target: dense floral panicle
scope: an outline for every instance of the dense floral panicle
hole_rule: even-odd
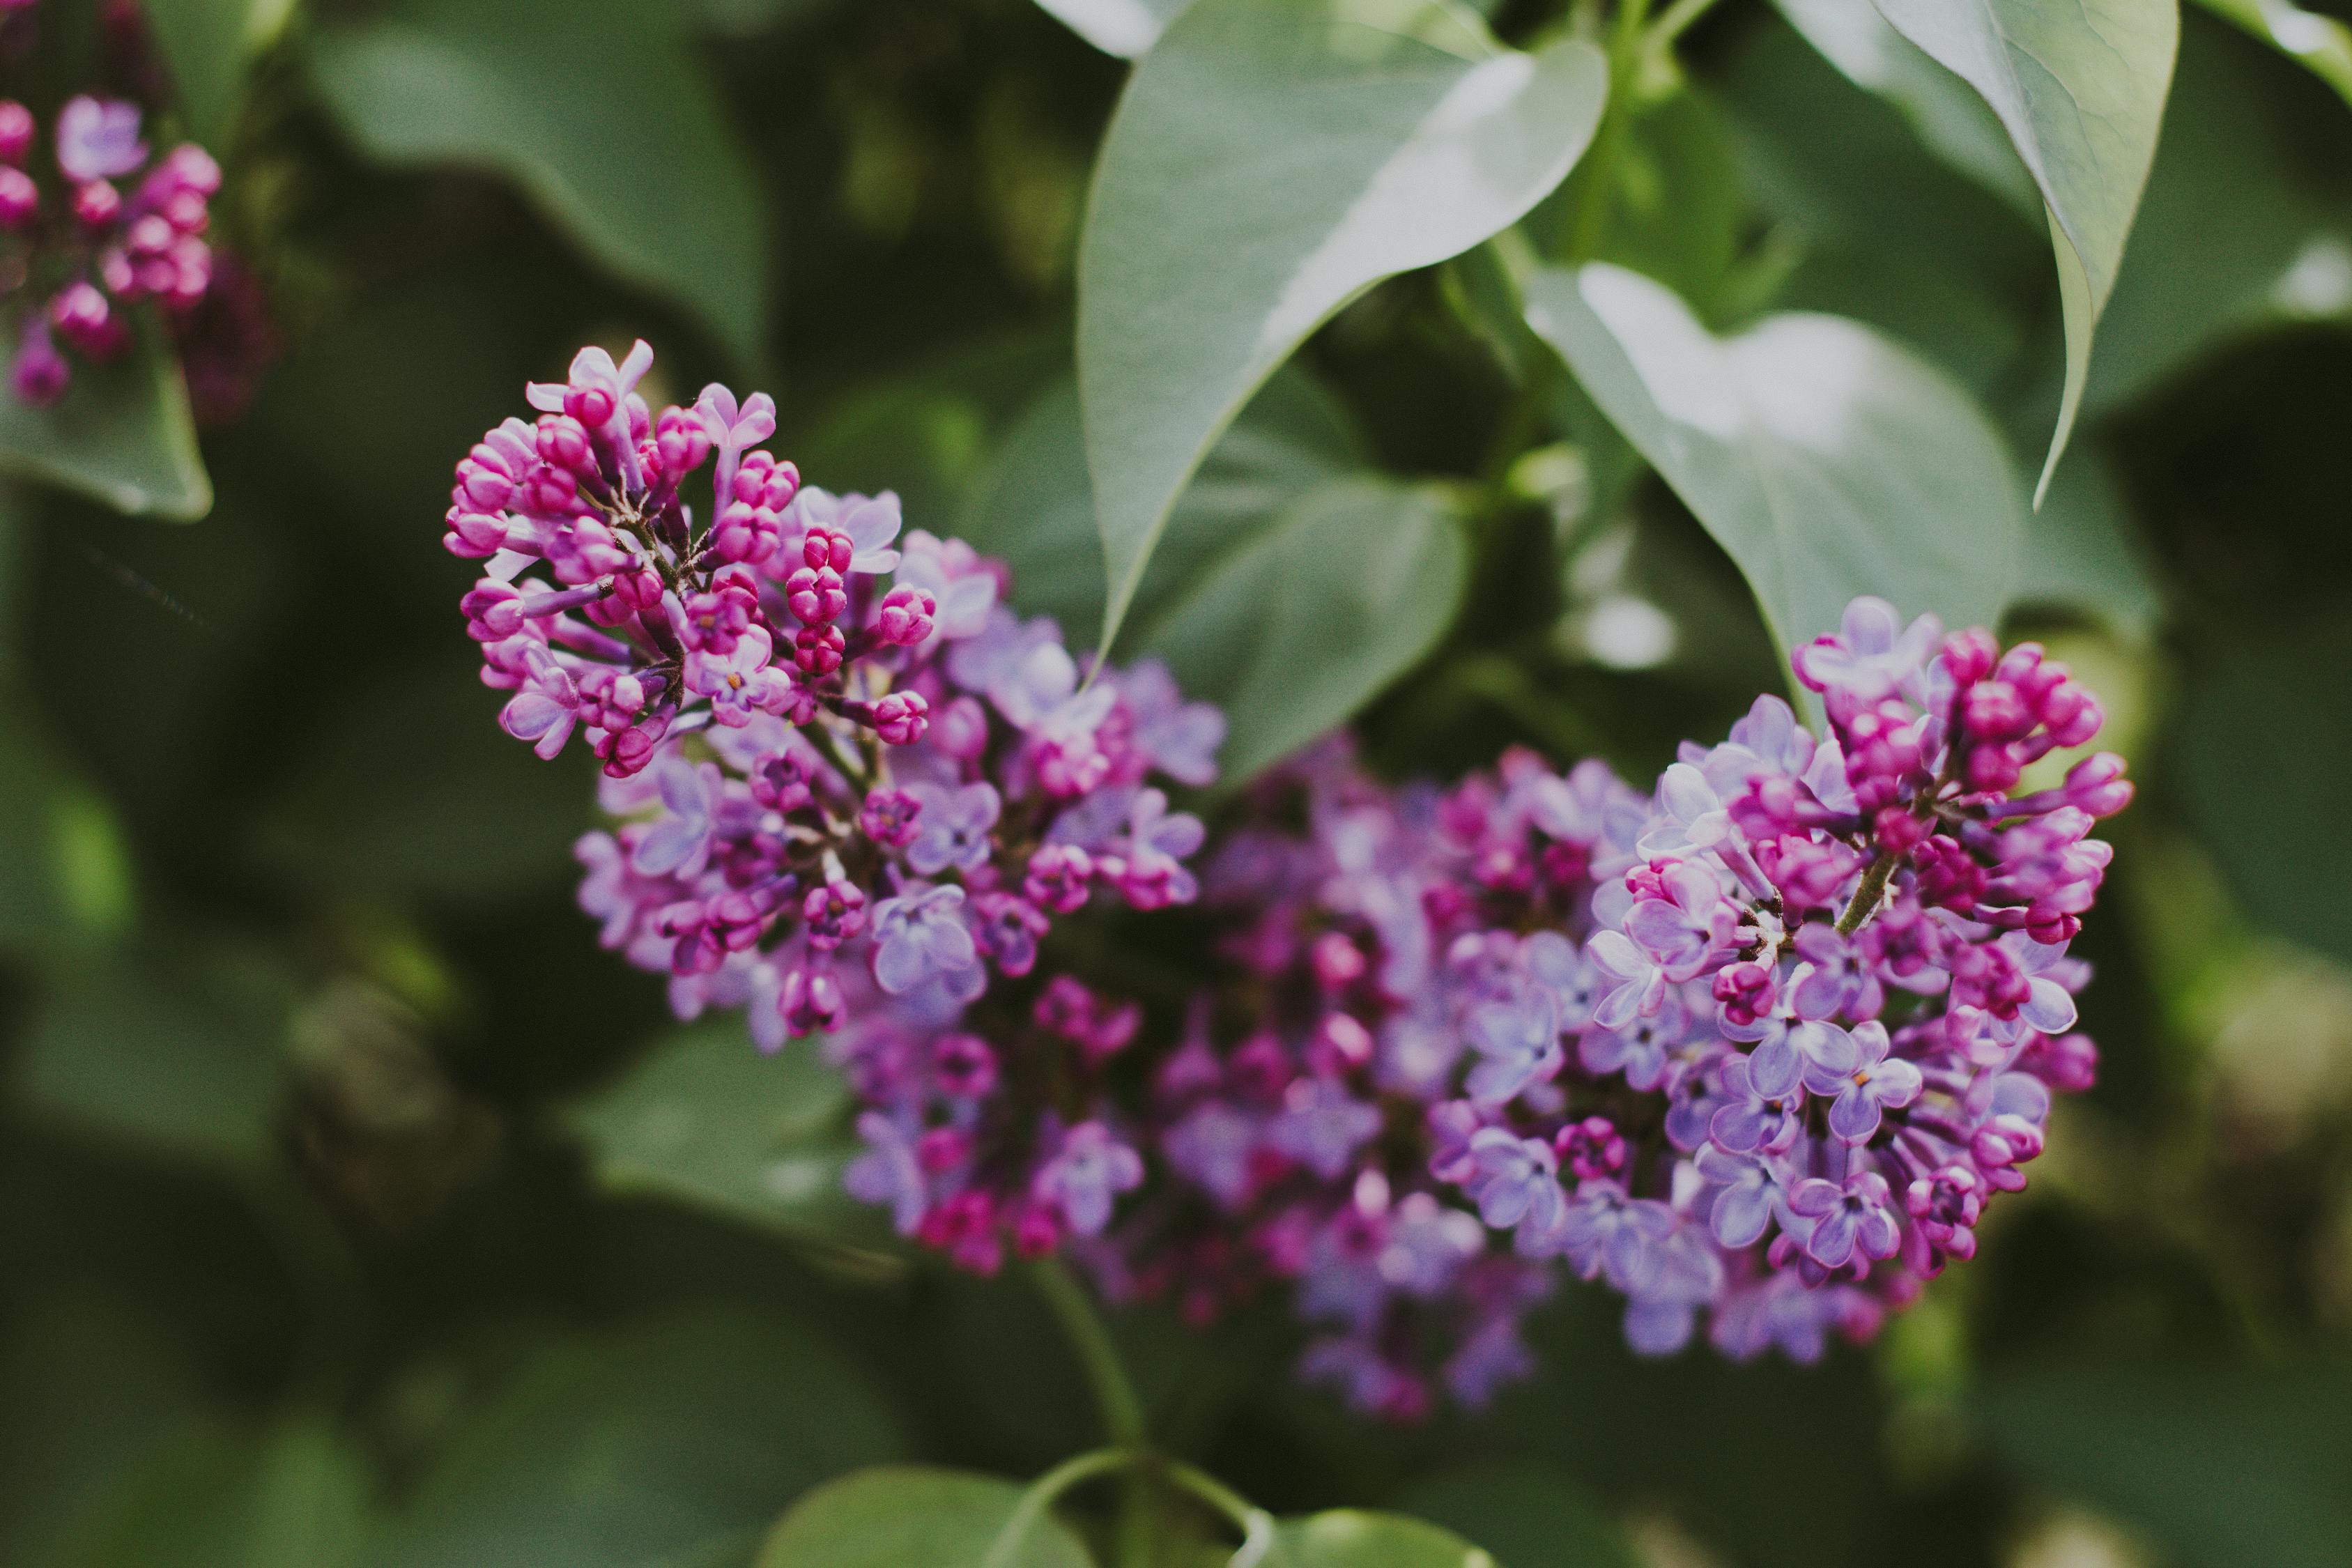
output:
[[[213,289],[216,268],[208,234],[210,199],[219,188],[220,168],[201,146],[184,142],[156,157],[142,136],[141,110],[131,102],[82,95],[64,105],[50,130],[58,182],[51,186],[37,176],[33,155],[40,127],[23,104],[0,100],[0,240],[10,251],[11,292],[24,297],[10,384],[19,399],[40,404],[55,399],[71,380],[67,348],[97,363],[118,358],[132,342],[127,311],[151,300],[176,325],[194,315]]]
[[[1166,1295],[1201,1320],[1258,1289],[1286,1289],[1312,1331],[1301,1369],[1368,1412],[1410,1418],[1444,1395],[1475,1404],[1530,1367],[1519,1324],[1565,1271],[1622,1294],[1630,1344],[1668,1354],[1703,1331],[1725,1354],[1818,1358],[1832,1334],[1864,1338],[1950,1259],[1970,1258],[1983,1207],[2041,1152],[2052,1093],[2088,1088],[2096,1051],[2073,1026],[2084,966],[2065,954],[2108,858],[2089,828],[2130,799],[2118,758],[2091,756],[2052,790],[2014,793],[2026,765],[2094,736],[2097,704],[2032,644],[2003,651],[1980,631],[1952,638],[1868,599],[1795,660],[1831,717],[1820,738],[1767,697],[1716,747],[1687,746],[1645,796],[1591,762],[1561,774],[1523,752],[1448,790],[1375,784],[1334,741],[1260,782],[1250,814],[1209,863],[1202,900],[1222,923],[1222,973],[1202,984],[1176,1036],[1139,1047],[1134,1017],[1063,975],[1009,1024],[942,1010],[927,1026],[876,1015],[835,1046],[875,1108],[853,1186],[967,1265],[993,1268],[1006,1249],[1066,1246],[1111,1296]],[[1063,862],[1037,856],[1022,883],[1030,907],[1050,907]],[[1101,1064],[1149,1053],[1114,1079]]]
[[[877,1018],[900,1030],[951,1017],[1000,977],[1028,976],[1050,925],[1099,897],[1146,909],[1190,900],[1201,823],[1169,807],[1152,776],[1201,778],[1223,727],[1213,708],[1185,703],[1156,664],[1087,680],[1050,620],[1021,621],[1001,604],[1006,571],[957,542],[902,531],[898,498],[828,494],[761,446],[774,431],[773,402],[709,386],[692,409],[650,410],[635,391],[653,358],[642,342],[620,362],[592,347],[574,358],[568,382],[529,389],[539,421],[506,420],[458,463],[444,543],[488,573],[460,601],[509,733],[551,758],[579,736],[604,763],[603,803],[615,824],[580,841],[583,906],[603,921],[603,942],[669,980],[677,1013],[744,1005],[759,1044]],[[881,1153],[860,1169],[860,1191],[882,1191],[911,1171],[932,1197],[907,1215],[907,1228],[947,1237],[968,1260],[994,1235],[940,1141],[919,1107],[875,1071],[864,1074],[882,1125],[903,1131],[909,1164]],[[1076,1124],[1040,1144],[1033,1205],[1080,1225],[1108,1212],[1100,1184],[1132,1185],[1107,1132]],[[712,500],[699,511],[685,488],[708,465]],[[941,1093],[968,1098],[987,1082],[968,1070]]]

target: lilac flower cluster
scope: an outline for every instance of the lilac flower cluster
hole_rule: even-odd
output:
[[[1153,663],[1086,675],[1051,623],[1013,615],[1006,571],[959,542],[901,531],[896,498],[827,495],[765,451],[774,407],[715,387],[656,416],[635,391],[652,359],[642,342],[621,363],[592,348],[459,464],[445,543],[488,572],[462,604],[509,732],[551,757],[578,734],[603,763],[612,829],[582,839],[583,904],[635,964],[667,975],[678,1015],[743,1005],[762,1049],[818,1031],[860,1103],[849,1189],[967,1268],[1063,1251],[1112,1299],[1171,1298],[1196,1321],[1267,1289],[1289,1292],[1312,1331],[1302,1366],[1366,1411],[1407,1419],[1445,1395],[1475,1405],[1531,1367],[1521,1324],[1566,1272],[1619,1291],[1633,1347],[1669,1354],[1701,1331],[1726,1354],[1819,1358],[1832,1332],[1864,1339],[1951,1259],[1970,1258],[1983,1210],[2042,1152],[2052,1094],[2090,1086],[2097,1052],[2073,1026],[2086,967],[2065,955],[2110,858],[2091,828],[2131,799],[2120,758],[2092,754],[2053,787],[2020,793],[2026,768],[2096,735],[2098,703],[2033,644],[2009,648],[1865,598],[1792,661],[1828,718],[1818,737],[1767,696],[1715,747],[1689,744],[1646,795],[1590,761],[1562,774],[1524,751],[1450,789],[1373,782],[1335,738],[1258,782],[1199,884],[1188,864],[1205,835],[1154,783],[1210,784],[1223,721]],[[1204,916],[1154,942],[1179,961],[1161,1011],[1097,989],[1039,947],[1052,923],[1097,902],[1150,911],[1200,899]],[[707,520],[681,494],[704,463],[714,469]]]
[[[1264,1288],[1288,1289],[1313,1331],[1302,1368],[1368,1412],[1411,1418],[1444,1393],[1473,1405],[1532,1365],[1519,1325],[1565,1271],[1620,1291],[1633,1348],[1668,1354],[1705,1326],[1722,1352],[1816,1360],[1832,1331],[1864,1339],[1949,1260],[1971,1256],[1982,1210],[2041,1151],[2052,1093],[2088,1087],[2096,1051],[2072,1026],[2085,967],[2064,954],[2109,858],[2089,829],[2130,799],[2118,758],[2091,756],[2053,790],[2011,794],[2027,764],[2096,733],[2097,703],[2031,644],[2003,652],[1981,631],[1951,637],[1866,598],[1795,665],[1824,700],[1830,732],[1816,739],[1779,699],[1762,698],[1723,745],[1686,748],[1646,797],[1590,761],[1561,775],[1524,752],[1449,791],[1374,784],[1334,741],[1268,778],[1207,869],[1203,902],[1224,924],[1219,976],[1198,991],[1171,1046],[1134,1047],[1138,1019],[1061,976],[1027,1016],[866,1017],[834,1047],[871,1103],[853,1187],[969,1266],[993,1268],[1007,1232],[1024,1251],[1064,1245],[1113,1299],[1167,1295],[1197,1321]],[[981,1198],[968,1184],[1008,1146],[1027,1157]],[[1110,1094],[1101,1066],[1122,1053],[1139,1058]]]
[[[651,412],[636,390],[653,358],[642,342],[618,364],[598,348],[576,356],[567,383],[530,387],[537,424],[509,418],[459,463],[444,544],[488,571],[461,604],[489,686],[510,692],[500,723],[550,759],[578,734],[604,763],[603,805],[619,822],[580,841],[583,906],[604,922],[603,941],[641,967],[667,974],[678,1014],[744,1005],[761,1047],[870,1016],[915,1020],[950,1017],[1001,978],[1029,975],[1050,925],[1103,894],[1142,910],[1189,900],[1202,828],[1149,781],[1208,782],[1223,724],[1213,710],[1185,702],[1159,665],[1087,680],[1050,620],[1020,621],[1002,605],[1005,571],[961,542],[902,529],[898,498],[829,495],[761,446],[775,430],[773,401],[707,386],[694,406]],[[708,463],[713,505],[698,518],[683,486]]]
[[[215,280],[214,255],[207,239],[210,199],[219,187],[220,168],[202,147],[186,142],[154,159],[142,134],[142,112],[134,103],[83,95],[66,103],[52,126],[53,155],[66,188],[47,203],[30,162],[39,126],[31,111],[18,101],[0,100],[0,239],[8,248],[9,292],[26,295],[10,379],[16,397],[43,405],[61,395],[72,375],[59,342],[95,363],[111,362],[131,345],[130,308],[152,300],[173,322],[186,319],[204,302]]]

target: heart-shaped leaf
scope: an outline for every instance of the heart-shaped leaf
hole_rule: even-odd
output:
[[[2179,17],[2175,0],[1874,0],[1885,18],[1915,44],[1976,89],[1998,116],[2048,205],[2064,318],[2066,374],[2060,412],[2034,498],[2038,506],[2071,434],[2087,375],[2094,330],[2115,284],[2129,229],[2151,166],[2177,50]]]
[[[1098,49],[1119,58],[1137,58],[1149,50],[1171,20],[1191,0],[1038,0],[1038,5]]]
[[[1778,314],[1727,338],[1710,335],[1678,298],[1651,279],[1597,263],[1576,271],[1541,270],[1526,284],[1529,324],[1564,356],[1579,380],[1741,568],[1784,648],[1837,626],[1844,604],[1860,593],[1882,595],[1910,614],[1934,610],[1954,626],[1990,623],[2012,584],[2021,507],[2000,437],[1968,394],[1941,372],[1867,327],[1835,316]]]
[[[778,1522],[759,1553],[755,1568],[1092,1568],[1092,1559],[1076,1538],[1048,1512],[1017,1522],[1024,1489],[992,1477],[925,1467],[884,1467],[844,1477],[810,1493]]]
[[[880,1241],[878,1212],[851,1199],[841,1188],[842,1169],[859,1146],[848,1129],[849,1091],[838,1074],[804,1041],[770,1058],[755,1051],[739,1018],[725,1016],[683,1029],[654,1047],[628,1074],[568,1112],[567,1122],[589,1150],[599,1180],[611,1191],[655,1194],[803,1237]]]
[[[1490,1553],[1436,1526],[1400,1515],[1365,1510],[1337,1510],[1279,1521],[1266,1563],[1284,1568],[1497,1568]]]
[[[761,358],[766,313],[766,212],[757,177],[725,121],[717,91],[692,55],[677,6],[628,0],[398,0],[359,21],[322,29],[314,52],[314,77],[330,109],[364,152],[389,163],[470,164],[507,175],[614,273],[692,309],[745,363]]]
[[[1453,621],[1467,574],[1468,552],[1457,511],[1446,493],[1365,475],[1320,487],[1294,502],[1212,561],[1141,630],[1141,646],[1168,663],[1186,694],[1220,705],[1229,728],[1220,761],[1226,781],[1238,784],[1346,721],[1428,653]]]
[[[142,331],[141,343],[122,359],[104,366],[76,360],[71,384],[54,405],[33,407],[0,388],[0,471],[19,474],[76,492],[125,513],[186,522],[202,517],[212,508],[213,491],[199,450],[184,384],[176,361]]]
[[[1774,0],[1780,13],[1823,57],[1857,85],[1886,100],[1904,115],[1922,141],[1948,164],[2039,221],[2042,203],[2032,177],[2010,144],[2001,125],[1984,100],[1889,25],[1869,0]]]
[[[241,100],[246,63],[255,50],[269,43],[290,17],[292,0],[144,0],[142,9],[161,43],[183,110],[194,135],[216,147],[221,145]]]
[[[1473,15],[1439,0],[1200,0],[1179,16],[1136,69],[1105,138],[1081,244],[1077,356],[1089,464],[1110,587],[1104,643],[1115,636],[1184,483],[1252,393],[1320,322],[1363,289],[1385,277],[1454,257],[1517,220],[1564,177],[1592,136],[1605,95],[1606,64],[1591,46],[1566,39],[1536,55],[1501,49]]]

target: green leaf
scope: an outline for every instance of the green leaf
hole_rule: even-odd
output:
[[[1933,610],[1953,626],[1990,623],[2013,582],[2021,510],[2010,459],[1997,433],[1966,393],[1940,372],[1861,324],[1827,315],[1778,314],[1730,337],[1711,336],[1671,291],[1636,274],[1598,263],[1577,271],[1544,270],[1528,283],[1529,323],[1560,353],[1589,392],[1742,569],[1784,649],[1836,626],[1847,601],[1864,592],[1892,599],[1906,616]]]
[[[956,531],[978,549],[1006,560],[1013,572],[1013,602],[1024,615],[1052,615],[1074,645],[1096,641],[1102,625],[1105,588],[1100,542],[1096,531],[1076,384],[1066,381],[1041,395],[1016,423],[977,485]],[[1147,622],[1216,554],[1315,486],[1353,473],[1368,461],[1363,441],[1338,401],[1300,369],[1286,365],[1263,386],[1197,471],[1175,510],[1169,535],[1146,573],[1131,614]]]
[[[507,176],[614,274],[692,310],[745,365],[761,360],[767,320],[767,213],[759,180],[727,121],[717,90],[693,56],[676,6],[629,0],[397,0],[364,20],[320,29],[313,74],[329,108],[367,154],[390,163],[468,164]]]
[[[1353,1510],[1336,1510],[1279,1521],[1266,1563],[1283,1568],[1497,1568],[1490,1553],[1434,1525],[1395,1514]]]
[[[1594,133],[1605,92],[1605,63],[1591,46],[1566,39],[1534,56],[1500,49],[1476,18],[1435,0],[1200,0],[1178,18],[1135,71],[1104,140],[1080,251],[1077,359],[1091,473],[1110,587],[1104,642],[1115,637],[1184,484],[1251,394],[1304,339],[1351,297],[1387,276],[1456,256],[1517,219],[1564,177]]]
[[[64,1561],[63,1568],[350,1568],[358,1562],[370,1526],[369,1478],[362,1459],[321,1425],[297,1419],[263,1436],[244,1436],[202,1428],[156,1456],[101,1511]]]
[[[0,749],[0,950],[47,950],[125,931],[134,917],[135,892],[125,835],[110,805],[64,762],[22,698],[0,680],[0,721],[12,742]]]
[[[837,1072],[822,1061],[812,1041],[796,1042],[772,1058],[755,1050],[739,1018],[729,1016],[688,1026],[654,1047],[626,1076],[566,1112],[567,1126],[589,1149],[598,1179],[609,1191],[655,1194],[800,1237],[879,1240],[883,1233],[877,1210],[850,1199],[841,1187],[842,1169],[860,1147],[848,1127],[852,1096]]]
[[[272,1159],[288,1067],[287,1024],[290,994],[284,978],[268,962],[233,952],[142,953],[134,961],[84,963],[58,971],[29,1022],[12,1071],[16,1093],[41,1112],[82,1131],[148,1152],[244,1172]]]
[[[2261,51],[2212,23],[2195,17],[2166,113],[2164,135],[2124,267],[2100,327],[2099,348],[2083,405],[2093,416],[2144,395],[2224,343],[2284,325],[2317,320],[2352,321],[2352,224],[2340,190],[2315,186],[2305,174],[2312,140],[2308,128],[2282,110],[2278,71]],[[2352,159],[2352,123],[2325,126],[2338,132],[2321,155]]]
[[[1909,122],[1921,141],[1951,166],[2038,222],[2043,207],[2032,178],[2010,144],[2000,121],[1985,100],[1890,26],[1869,0],[1774,0],[1780,12],[1818,51],[1853,82],[1891,102]]]
[[[1040,6],[1098,49],[1111,55],[1130,59],[1141,57],[1151,47],[1170,22],[1192,0],[1036,0]]]
[[[1585,1489],[1551,1467],[1531,1462],[1510,1462],[1455,1471],[1416,1485],[1400,1501],[1412,1515],[1475,1536],[1511,1568],[1636,1568],[1637,1560],[1624,1536]]]
[[[254,50],[270,40],[290,14],[292,0],[145,0],[142,9],[156,35],[169,66],[181,107],[195,137],[217,148],[223,144],[242,99],[246,63]]]
[[[185,522],[201,518],[212,508],[213,493],[198,447],[183,379],[176,362],[144,330],[132,352],[110,365],[94,365],[77,359],[71,384],[54,405],[36,407],[0,393],[0,472],[19,474],[83,495],[124,513]]]
[[[480,1568],[484,1564],[545,1564],[565,1568],[652,1568],[711,1552],[715,1538],[749,1529],[778,1513],[800,1491],[841,1470],[886,1459],[901,1446],[895,1421],[868,1384],[808,1327],[767,1310],[689,1312],[542,1355],[442,1453],[374,1563],[377,1568]]]
[[[2340,614],[2299,624],[2234,627],[2214,636],[2184,664],[2190,677],[2179,718],[2168,735],[2183,806],[2245,910],[2272,929],[2343,961],[2352,962],[2352,906],[2336,890],[2352,884],[2352,837],[2341,831],[2343,784],[2352,773],[2352,682],[2340,678],[2352,665],[2352,616]]]
[[[2343,1420],[2352,1380],[2341,1357],[2307,1352],[2280,1369],[2091,1361],[2013,1368],[1990,1381],[1980,1409],[1996,1447],[2039,1488],[2080,1499],[2151,1535],[2169,1560],[2212,1568],[2260,1563],[2266,1568],[2322,1568],[2352,1561],[2352,1494],[2343,1480],[2352,1470],[2352,1431]]]
[[[2198,0],[2209,11],[2231,22],[2304,64],[2347,101],[2352,104],[2352,26],[2284,0]]]
[[[1903,35],[1975,89],[1997,114],[2048,205],[2064,318],[2066,372],[2060,412],[2034,498],[2039,505],[2072,431],[2087,376],[2094,330],[2114,288],[2127,235],[2152,163],[2178,42],[2177,0],[1874,0],[1883,16]]]
[[[1165,660],[1187,695],[1219,704],[1229,726],[1219,763],[1227,782],[1240,783],[1346,721],[1428,653],[1452,622],[1466,579],[1468,552],[1459,513],[1447,493],[1364,475],[1316,489],[1211,562],[1142,629],[1141,646]]]
[[[1010,1540],[1005,1535],[1024,1496],[1024,1488],[992,1477],[924,1467],[887,1467],[845,1477],[812,1492],[778,1522],[756,1558],[756,1568],[1090,1568],[1093,1560],[1077,1539],[1049,1513]]]

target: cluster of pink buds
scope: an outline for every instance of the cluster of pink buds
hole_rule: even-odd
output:
[[[15,100],[0,100],[0,235],[14,251],[8,271],[33,303],[23,312],[10,383],[16,395],[28,403],[46,404],[62,394],[72,374],[60,343],[97,363],[118,358],[131,343],[128,308],[152,300],[170,321],[186,317],[204,301],[214,282],[214,255],[206,238],[210,197],[219,189],[219,167],[200,146],[184,142],[152,162],[136,104],[84,95],[67,102],[53,123],[53,155],[65,187],[46,196],[31,168],[38,127],[32,111]]]
[[[1184,702],[1161,666],[1084,673],[1050,621],[1021,622],[1001,605],[1005,570],[960,542],[902,528],[897,497],[831,496],[761,447],[775,428],[772,400],[708,386],[693,408],[649,410],[635,390],[653,357],[642,342],[621,363],[583,349],[566,384],[531,386],[536,425],[508,419],[458,464],[445,545],[488,570],[461,603],[488,685],[509,692],[501,724],[548,758],[581,734],[604,765],[603,802],[616,824],[581,841],[583,906],[604,921],[604,942],[669,980],[677,1012],[745,1005],[763,1047],[869,1013],[949,1016],[1002,979],[1028,977],[1052,924],[1101,896],[1141,909],[1190,900],[1202,826],[1152,782],[1209,783],[1223,722],[1213,708]],[[708,464],[713,501],[699,516],[682,487]]]

